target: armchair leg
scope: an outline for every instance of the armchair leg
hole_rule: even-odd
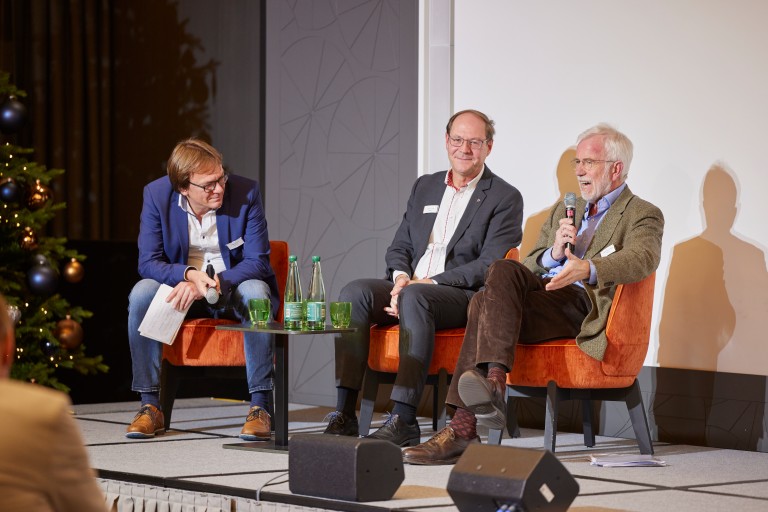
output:
[[[368,368],[365,373],[363,384],[362,397],[360,409],[359,430],[360,435],[367,435],[369,432],[374,410],[374,407],[379,385],[378,373]]]
[[[584,442],[585,446],[590,448],[595,446],[595,435],[592,410],[592,403],[591,399],[582,399],[581,401],[583,422]]]
[[[443,429],[446,425],[447,415],[445,403],[448,389],[448,373],[445,368],[440,368],[438,375],[438,380],[433,392],[433,430],[436,432]]]
[[[651,439],[650,431],[640,389],[636,378],[626,395],[626,403],[636,439],[638,443],[641,454],[653,455],[654,451],[653,445]]]
[[[545,417],[544,448],[555,453],[557,427],[558,409],[558,391],[556,383],[554,381],[550,381],[547,386],[546,409]]]
[[[510,438],[520,438],[521,434],[517,420],[517,415],[516,402],[512,394],[511,389],[508,385],[506,389],[507,410],[506,428]]]
[[[171,422],[171,418],[175,399],[179,386],[180,380],[177,367],[171,364],[165,358],[162,362],[161,375],[160,398],[160,402],[164,417],[164,428],[168,430]]]

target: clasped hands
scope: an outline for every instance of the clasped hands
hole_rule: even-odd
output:
[[[390,306],[384,308],[384,311],[391,316],[399,318],[398,301],[398,295],[403,288],[411,284],[416,284],[420,283],[425,284],[434,284],[433,280],[428,278],[415,279],[411,279],[406,275],[401,273],[395,281],[394,286],[390,294],[391,296]]]
[[[176,311],[184,311],[196,300],[204,298],[208,288],[213,287],[220,293],[220,284],[218,274],[211,278],[204,272],[197,270],[188,270],[186,274],[186,281],[180,281],[167,296],[166,300]]]
[[[590,265],[588,261],[579,258],[573,255],[571,251],[566,246],[567,242],[575,246],[577,234],[576,228],[572,223],[571,219],[564,218],[559,221],[559,227],[556,233],[555,242],[552,248],[551,254],[553,259],[560,261],[565,257],[568,260],[561,271],[546,284],[545,288],[550,291],[562,288],[579,281],[590,278]]]

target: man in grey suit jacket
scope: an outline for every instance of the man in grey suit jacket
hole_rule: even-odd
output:
[[[509,260],[496,261],[489,269],[484,290],[474,296],[469,309],[467,329],[455,373],[462,377],[452,380],[446,402],[456,408],[451,424],[421,445],[403,450],[404,461],[414,464],[450,464],[457,460],[470,443],[480,443],[476,431],[477,423],[496,429],[504,428],[506,373],[512,368],[516,343],[534,343],[559,338],[575,338],[579,347],[594,359],[602,360],[607,344],[605,330],[613,296],[619,284],[639,281],[651,274],[659,265],[663,227],[663,215],[657,207],[631,193],[625,182],[632,157],[632,143],[626,136],[608,125],[600,124],[582,133],[577,140],[576,157],[573,162],[582,197],[576,202],[574,219],[568,218],[563,204],[554,205],[541,231],[536,246],[523,263]]]
[[[521,242],[523,204],[521,194],[513,187],[491,172],[484,162],[493,148],[494,123],[482,112],[468,110],[455,113],[446,126],[445,143],[451,165],[451,170],[420,177],[413,186],[404,217],[386,254],[386,275],[384,279],[361,279],[353,281],[342,289],[339,300],[352,302],[352,326],[357,328],[356,333],[337,336],[335,346],[337,398],[337,411],[331,414],[326,433],[357,436],[359,432],[355,409],[368,360],[370,324],[400,324],[399,367],[391,397],[395,406],[386,424],[368,437],[387,440],[401,446],[417,444],[421,438],[415,412],[425,384],[434,346],[435,329],[465,327],[468,301],[482,287],[487,267]]]

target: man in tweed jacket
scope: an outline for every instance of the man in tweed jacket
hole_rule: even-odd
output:
[[[476,431],[477,422],[492,428],[503,428],[505,421],[505,399],[506,373],[512,368],[516,343],[535,343],[558,338],[576,338],[577,345],[589,356],[602,361],[607,344],[605,330],[612,300],[618,285],[642,280],[656,270],[660,259],[664,217],[657,207],[633,194],[625,183],[632,157],[632,142],[623,134],[604,123],[583,132],[577,139],[576,158],[572,161],[582,196],[576,201],[573,219],[567,218],[565,205],[559,203],[554,205],[532,252],[522,263],[510,260],[497,260],[489,269],[483,290],[475,294],[470,304],[465,338],[454,375],[461,375],[452,381],[446,402],[457,409],[451,424],[424,443],[403,452],[405,462],[417,464],[443,464],[455,462],[469,444],[479,442]]]

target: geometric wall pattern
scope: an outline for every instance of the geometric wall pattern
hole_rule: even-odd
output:
[[[265,204],[271,238],[287,240],[292,253],[298,257],[303,284],[306,290],[313,254],[321,257],[327,300],[334,300],[345,283],[358,277],[381,277],[385,274],[383,256],[400,221],[412,183],[417,176],[418,2],[407,0],[277,0],[266,4]],[[323,405],[335,404],[333,336],[327,335],[294,337],[290,342],[289,364],[290,399],[300,403]]]

